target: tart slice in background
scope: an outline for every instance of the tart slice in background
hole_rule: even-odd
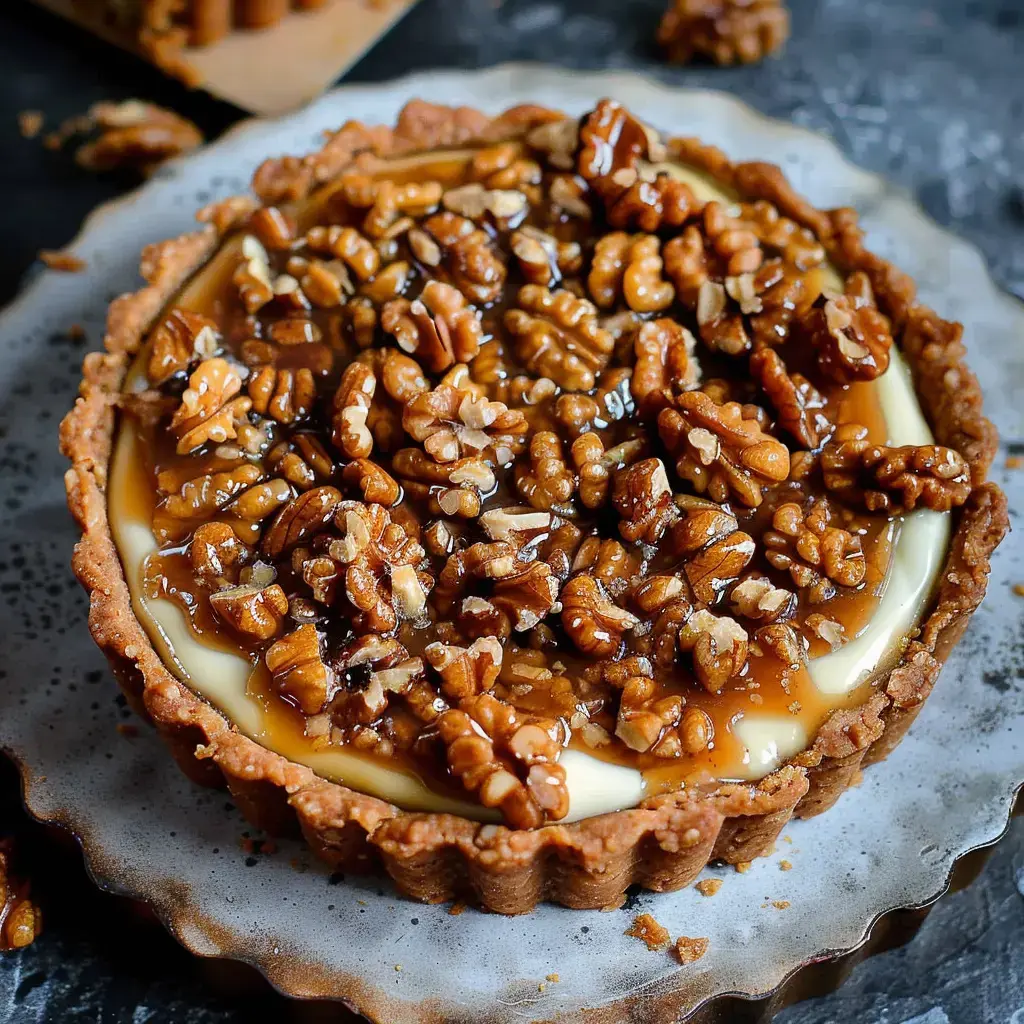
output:
[[[984,593],[989,556],[1008,526],[1003,495],[984,479],[996,445],[974,377],[962,362],[961,330],[915,302],[912,281],[864,248],[853,210],[815,211],[771,164],[739,164],[691,139],[666,139],[608,99],[580,119],[525,106],[491,119],[474,111],[410,103],[393,130],[348,123],[313,157],[268,160],[254,176],[254,194],[202,211],[205,228],[144,253],[145,289],[112,305],[106,353],[87,357],[81,398],[62,426],[70,506],[84,529],[74,568],[92,595],[91,628],[134,706],[153,721],[190,777],[227,787],[254,824],[283,831],[298,825],[315,851],[342,870],[385,868],[404,892],[423,900],[470,898],[498,912],[521,913],[543,898],[576,907],[611,906],[633,882],[658,891],[685,886],[712,857],[736,864],[767,853],[787,820],[827,810],[866,765],[885,757],[905,734]]]

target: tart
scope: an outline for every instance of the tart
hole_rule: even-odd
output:
[[[347,123],[313,156],[270,159],[254,175],[253,192],[201,211],[202,230],[147,249],[141,264],[147,287],[112,303],[105,352],[87,356],[80,398],[61,426],[69,504],[82,529],[73,568],[91,595],[90,628],[135,709],[152,720],[191,779],[226,787],[254,825],[302,834],[338,870],[386,870],[404,893],[422,900],[470,899],[500,913],[524,913],[542,899],[584,909],[618,904],[631,883],[659,891],[685,886],[711,858],[739,864],[767,853],[788,819],[821,813],[904,736],[984,593],[991,554],[1008,527],[1004,495],[985,478],[997,440],[963,356],[961,329],[915,301],[912,281],[864,248],[853,210],[816,211],[767,163],[738,164],[691,138],[664,138],[616,102],[605,99],[580,119],[528,105],[494,117],[412,102],[391,129]]]

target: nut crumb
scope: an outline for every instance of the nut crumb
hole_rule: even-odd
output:
[[[556,983],[560,983],[560,977],[558,973],[549,973],[545,979],[547,982]]]
[[[68,327],[66,334],[68,339],[75,344],[83,344],[87,339],[86,331],[81,324],[75,323]]]
[[[87,265],[85,261],[71,253],[64,250],[52,250],[44,249],[39,251],[38,257],[50,270],[69,273],[76,273],[84,271]]]
[[[20,112],[17,116],[19,131],[23,138],[28,139],[32,139],[36,137],[42,129],[44,121],[44,116],[39,110],[25,110]]]
[[[1018,583],[1013,586],[1013,591],[1017,596],[1024,597],[1024,583]]]
[[[749,861],[742,861],[737,863],[733,866],[738,873],[745,873],[749,871],[753,863]]]
[[[395,972],[400,972],[403,970],[403,966],[400,964],[395,964],[394,967]]]
[[[649,950],[665,949],[670,940],[670,934],[652,915],[645,913],[636,917],[624,934],[642,940]]]
[[[706,953],[709,946],[709,940],[705,937],[692,938],[681,936],[675,940],[673,950],[674,954],[679,963],[684,965],[692,963],[702,958]]]
[[[695,885],[695,889],[704,897],[710,897],[716,894],[721,888],[724,883],[722,878],[709,878],[702,880]]]
[[[465,912],[467,908],[466,904],[461,901],[455,901],[448,911],[449,916],[458,916]]]
[[[131,723],[117,723],[116,728],[117,732],[123,737],[129,739],[135,738],[140,734],[137,726]]]
[[[784,859],[779,862],[779,869],[782,871],[790,871],[794,865],[788,860]]]
[[[774,900],[771,905],[778,910],[782,910],[786,909],[790,907],[790,901],[786,900]]]
[[[1024,468],[1024,456],[1020,455],[1010,455],[1006,457],[1005,468],[1013,470],[1016,470]]]
[[[538,992],[542,993],[546,990],[546,985],[544,982],[540,982],[537,986]]]

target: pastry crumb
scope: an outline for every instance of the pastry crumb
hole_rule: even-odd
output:
[[[558,973],[549,973],[545,979],[547,982],[554,983],[560,983],[560,977]]]
[[[25,110],[18,113],[17,118],[19,131],[23,138],[28,139],[32,139],[36,137],[42,129],[44,122],[44,117],[41,111],[35,110]]]
[[[666,948],[670,940],[670,934],[651,914],[645,913],[636,917],[624,934],[639,939],[644,942],[650,951]]]
[[[545,982],[538,982],[537,989],[539,993],[543,993],[546,988]]]
[[[722,879],[718,878],[708,878],[700,881],[695,885],[695,889],[704,897],[710,897],[715,895],[721,888],[724,883]]]
[[[403,966],[400,964],[395,964],[394,967],[395,972],[400,972],[403,970]]]
[[[1018,596],[1024,597],[1024,583],[1017,583],[1012,588],[1014,593]]]
[[[85,270],[87,265],[85,261],[71,253],[64,250],[52,250],[44,249],[39,251],[38,257],[50,270],[69,273],[77,273]]]
[[[66,332],[67,337],[73,344],[83,344],[87,339],[86,331],[82,325],[77,323],[72,323],[68,328]]]
[[[1024,455],[1010,455],[1006,457],[1005,468],[1015,470],[1024,468]]]
[[[793,838],[789,835],[784,835],[782,840],[788,844],[792,844],[793,842]]]
[[[771,905],[778,910],[782,910],[786,909],[790,907],[790,901],[786,900],[774,900]]]
[[[124,722],[116,724],[116,730],[122,737],[130,739],[137,737],[140,734],[137,726],[131,723],[122,723]]]
[[[784,859],[779,862],[779,869],[783,871],[790,871],[794,865],[788,860]]]
[[[752,861],[742,861],[735,864],[734,865],[735,870],[739,873],[745,873],[749,871],[752,865]]]
[[[690,964],[702,958],[706,953],[709,946],[709,940],[705,937],[692,938],[681,936],[675,940],[673,951],[676,958],[680,964]]]
[[[461,901],[455,901],[447,912],[449,916],[458,916],[465,912],[467,905]]]

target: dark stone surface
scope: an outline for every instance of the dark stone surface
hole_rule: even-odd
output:
[[[425,0],[349,74],[348,81],[373,81],[428,67],[472,67],[526,59],[578,67],[639,70],[676,84],[730,90],[763,111],[830,134],[853,161],[888,176],[915,194],[931,215],[980,246],[1000,283],[1024,298],[1024,6],[1017,0],[792,0],[795,33],[783,57],[749,69],[670,68],[658,63],[650,41],[664,0]],[[257,986],[243,968],[215,968],[191,959],[145,915],[90,886],[75,848],[27,821],[19,806],[15,773],[0,763],[0,833],[16,832],[46,915],[47,931],[30,950],[0,959],[0,1021],[91,1021],[172,1024],[292,1018],[296,1010]],[[0,248],[0,302],[12,297],[38,249],[67,243],[90,208],[133,185],[131,179],[90,177],[75,168],[69,153],[52,153],[17,135],[15,113],[28,108],[43,110],[51,126],[102,98],[142,96],[177,108],[214,136],[241,116],[232,107],[184,90],[134,59],[97,43],[21,1],[0,3],[0,128],[3,244]],[[975,883],[941,902],[909,945],[861,963],[837,993],[784,1010],[778,1024],[841,1022],[1024,1022],[1024,824],[1018,819]]]

